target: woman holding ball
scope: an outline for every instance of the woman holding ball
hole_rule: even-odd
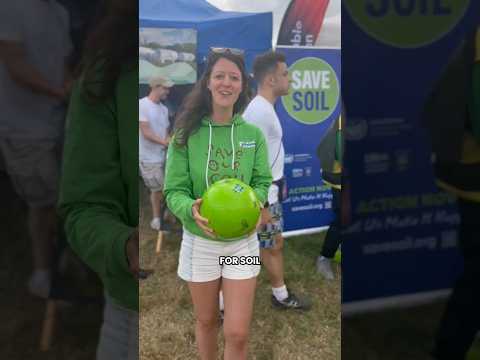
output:
[[[200,216],[201,198],[205,191],[216,181],[227,178],[236,178],[251,186],[262,205],[266,202],[268,189],[272,180],[265,140],[260,129],[244,121],[241,114],[248,102],[248,79],[245,69],[243,54],[239,49],[212,48],[207,61],[205,72],[184,101],[177,119],[174,139],[168,150],[164,191],[168,207],[183,223],[183,233],[178,270],[179,277],[188,282],[196,319],[196,338],[201,360],[217,360],[217,339],[219,324],[219,291],[222,287],[225,307],[224,329],[225,345],[224,360],[247,359],[247,345],[255,292],[256,278],[260,271],[260,265],[220,265],[220,257],[259,257],[259,247],[256,233],[233,239],[219,239],[209,225],[208,219]]]

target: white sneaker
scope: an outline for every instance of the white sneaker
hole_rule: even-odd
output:
[[[154,230],[159,231],[160,229],[161,224],[160,222],[160,218],[156,217],[155,219],[154,217],[150,224],[150,227]]]
[[[47,299],[50,293],[51,282],[51,278],[50,271],[42,269],[36,269],[32,274],[27,284],[29,291],[32,295]]]
[[[322,256],[319,256],[316,263],[317,272],[321,274],[328,280],[334,280],[334,274],[332,270],[331,264],[331,260]]]

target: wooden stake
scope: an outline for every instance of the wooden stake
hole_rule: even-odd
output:
[[[160,230],[158,233],[157,240],[156,249],[156,253],[159,254],[161,250],[161,248],[163,237],[163,231]]]
[[[46,305],[45,317],[44,318],[41,336],[40,343],[40,351],[48,351],[50,348],[52,342],[52,338],[55,324],[56,316],[56,300],[52,299],[48,299]]]

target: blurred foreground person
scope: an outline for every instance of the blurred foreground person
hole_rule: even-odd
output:
[[[425,107],[424,121],[430,131],[433,152],[435,156],[435,172],[439,187],[457,196],[460,217],[459,246],[464,262],[463,271],[455,284],[437,333],[433,355],[438,360],[464,360],[480,328],[480,230],[478,223],[480,208],[480,27],[476,32],[468,35],[456,51],[438,83],[433,90]]]
[[[132,0],[109,1],[107,14],[92,33],[88,41],[79,76],[74,86],[68,115],[59,208],[64,219],[67,238],[72,248],[100,277],[104,285],[106,305],[97,353],[97,360],[129,360],[138,359],[138,281],[139,274],[138,255],[139,250],[138,221],[138,69],[137,65],[138,45],[138,4]]]

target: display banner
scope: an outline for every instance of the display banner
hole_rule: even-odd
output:
[[[285,149],[285,173],[288,189],[288,197],[283,204],[284,213],[285,231],[300,234],[326,226],[331,222],[333,214],[331,210],[332,202],[332,194],[321,178],[320,162],[316,154],[316,150],[329,127],[333,126],[334,120],[340,115],[341,53],[339,49],[324,49],[309,47],[277,47],[276,51],[285,53],[291,79],[291,92],[277,101],[276,108],[283,130],[283,141]]]
[[[459,218],[454,200],[449,194],[439,191],[435,185],[429,136],[421,124],[425,102],[432,88],[441,75],[457,45],[473,27],[480,13],[479,2],[463,0],[422,1],[366,0],[347,0],[342,3],[342,56],[343,98],[346,109],[345,130],[346,146],[345,163],[348,170],[351,214],[342,236],[342,273],[345,279],[342,296],[345,312],[377,308],[388,303],[397,304],[403,299],[407,301],[421,300],[450,288],[461,269],[461,261],[457,247]]]

